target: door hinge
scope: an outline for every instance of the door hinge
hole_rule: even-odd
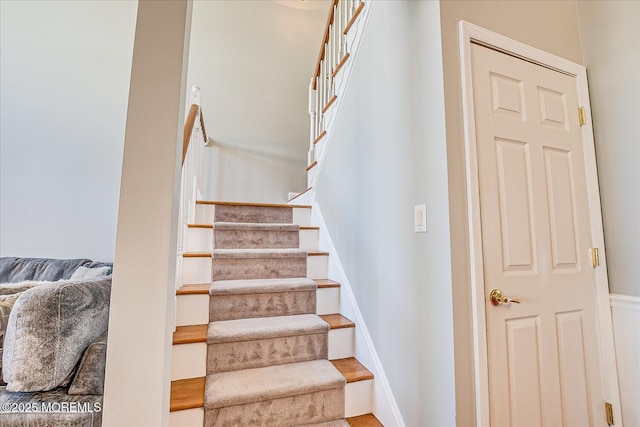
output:
[[[587,123],[586,116],[586,112],[584,107],[579,107],[578,111],[579,113],[579,123],[581,126],[586,124]]]
[[[613,412],[612,404],[605,402],[606,420],[609,425],[614,425]]]
[[[594,268],[599,266],[599,259],[598,248],[590,248],[591,257],[592,267],[594,267]]]

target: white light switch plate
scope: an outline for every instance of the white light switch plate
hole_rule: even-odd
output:
[[[414,208],[414,230],[416,233],[421,232],[427,232],[426,221],[426,203],[421,205],[416,205]]]

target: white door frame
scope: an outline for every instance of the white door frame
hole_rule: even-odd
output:
[[[607,402],[613,405],[615,426],[622,426],[618,382],[609,296],[605,251],[592,124],[586,73],[585,67],[549,53],[513,40],[465,21],[459,21],[459,35],[466,161],[465,165],[468,213],[472,309],[476,413],[477,426],[490,426],[489,407],[488,352],[486,337],[486,323],[480,205],[473,91],[471,52],[471,43],[474,42],[573,77],[576,81],[579,105],[585,108],[588,124],[581,126],[581,135],[584,147],[585,167],[591,224],[592,247],[599,248],[600,267],[595,269],[596,283],[596,315],[598,326],[596,333],[598,338],[603,384],[603,394]]]

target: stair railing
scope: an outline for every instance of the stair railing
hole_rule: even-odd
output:
[[[191,92],[190,99],[191,104],[185,121],[183,138],[182,157],[182,168],[181,189],[179,218],[177,262],[177,273],[176,288],[181,286],[183,254],[188,246],[188,225],[196,222],[196,200],[200,197],[199,186],[203,179],[203,162],[204,148],[209,142],[206,132],[201,104],[200,86],[194,85]]]
[[[365,4],[371,3],[371,0],[332,0],[328,18],[313,76],[309,86],[310,141],[308,164],[310,165],[319,159],[315,144],[329,131],[326,114],[329,109],[334,103],[340,90],[337,86],[339,76],[338,73],[345,65],[350,56],[357,47],[361,34],[356,35],[352,28],[357,21],[359,16],[364,15]]]

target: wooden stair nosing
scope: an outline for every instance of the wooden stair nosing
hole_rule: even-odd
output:
[[[314,141],[313,144],[315,145],[327,134],[326,130],[323,130]]]
[[[349,31],[364,7],[364,3],[365,2],[361,1],[350,20],[349,21],[346,26],[343,32],[344,35],[347,35]]]
[[[193,378],[171,381],[170,398],[170,412],[204,407],[205,385],[206,377],[199,377],[197,378]]]
[[[309,251],[307,252],[308,256],[329,256],[329,252],[319,251]]]
[[[187,227],[190,228],[198,228],[213,229],[213,224],[187,224]]]
[[[217,201],[197,200],[195,204],[210,205],[217,205],[234,206],[257,207],[285,208],[292,208],[311,209],[311,205],[280,204],[263,203],[245,202],[229,202]]]
[[[204,283],[202,284],[186,284],[182,286],[176,290],[176,295],[192,295],[205,294],[209,294],[209,290],[211,285],[210,283]]]
[[[349,53],[346,53],[340,61],[334,70],[331,76],[335,78],[338,73],[340,70],[344,65],[348,59],[349,59],[350,55]]]
[[[209,258],[213,255],[212,254],[211,252],[186,252],[182,254],[183,258]]]
[[[212,224],[188,224],[186,225],[190,228],[203,228],[214,229],[214,225]],[[320,228],[321,227],[313,226],[300,226],[299,229],[302,230],[319,230]],[[297,196],[301,195],[305,193],[301,193]],[[311,188],[307,190],[308,192]]]
[[[327,279],[312,279],[316,282],[318,289],[329,288],[338,288],[341,286],[340,283]]]
[[[195,325],[177,326],[173,334],[173,345],[187,344],[194,343],[206,343],[207,341],[208,324],[203,324],[199,325]]]
[[[213,252],[188,252],[183,254],[183,257],[188,258],[209,258],[213,256]],[[329,252],[323,251],[307,251],[307,255],[310,256],[330,256]]]
[[[355,328],[355,323],[349,319],[338,313],[334,313],[336,314],[319,315],[325,322],[329,324],[331,330],[336,329],[351,328]]]
[[[346,420],[351,427],[384,427],[382,423],[372,414],[366,414],[362,415],[348,418]]]
[[[308,171],[315,167],[318,164],[317,161],[313,161],[308,167],[307,165],[306,171]],[[298,197],[297,195],[296,197]]]
[[[337,95],[333,95],[329,100],[322,110],[323,115],[325,112],[326,114],[326,112],[336,100],[337,99]]]
[[[306,193],[312,189],[314,187],[309,187],[304,191],[298,194],[287,201],[287,203],[291,202],[292,201]]]
[[[339,372],[340,371],[347,381],[347,383],[369,380],[373,379],[374,375],[356,359],[353,357],[340,359],[331,361]]]

